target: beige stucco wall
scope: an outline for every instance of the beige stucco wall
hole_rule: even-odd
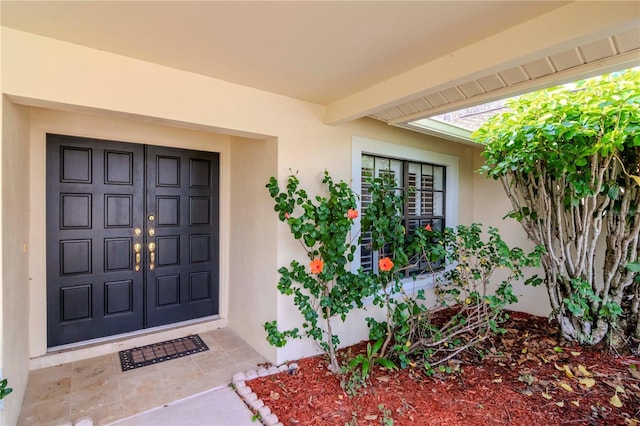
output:
[[[2,115],[3,119],[1,153],[2,222],[1,226],[2,266],[1,272],[2,292],[2,375],[9,380],[9,386],[15,391],[3,400],[2,423],[10,425],[16,423],[20,410],[26,386],[29,368],[28,350],[29,338],[27,327],[29,316],[29,260],[27,252],[27,243],[29,239],[29,223],[28,219],[29,205],[29,113],[27,108],[14,105],[3,99]]]
[[[278,249],[277,224],[274,220],[274,214],[265,185],[270,176],[275,176],[277,169],[277,141],[273,138],[262,140],[234,137],[231,142],[231,163],[230,167],[231,179],[230,220],[228,224],[222,224],[229,227],[231,236],[230,249],[228,310],[229,314],[229,326],[261,353],[271,359],[276,359],[276,348],[269,345],[261,332],[262,324],[277,318],[276,290],[277,274],[276,268]]]
[[[511,247],[519,247],[527,251],[533,250],[534,246],[527,238],[520,224],[514,219],[503,217],[512,210],[511,203],[505,194],[501,182],[491,179],[487,179],[485,175],[475,173],[473,187],[473,222],[483,223],[486,227],[491,226],[498,228],[503,239]],[[537,287],[525,286],[520,282],[514,284],[514,293],[519,299],[518,303],[512,305],[508,308],[523,311],[543,316],[549,315],[551,309],[546,289],[543,285]],[[474,149],[473,164],[473,170],[477,170],[484,164],[480,149]],[[537,273],[542,277],[543,273],[541,268],[529,269],[529,275]]]
[[[336,180],[351,180],[352,138],[359,137],[456,156],[459,164],[459,200],[456,213],[460,224],[494,216],[490,207],[475,212],[473,207],[488,196],[498,197],[497,193],[473,176],[478,154],[471,147],[393,127],[371,119],[363,119],[336,127],[323,124],[324,107],[197,75],[9,29],[2,27],[2,90],[12,102],[31,106],[31,235],[45,235],[44,223],[44,135],[47,131],[143,143],[213,150],[221,152],[221,316],[228,318],[229,326],[272,361],[281,362],[313,353],[316,348],[309,341],[299,341],[277,350],[267,345],[261,323],[277,318],[284,329],[300,325],[301,320],[290,298],[276,293],[277,267],[305,257],[299,246],[290,236],[287,227],[278,221],[264,185],[270,175],[277,176],[282,183],[291,171],[298,171],[300,179],[312,195],[320,190],[320,177],[326,168]],[[46,338],[44,249],[33,246],[31,251],[30,348],[16,356],[35,357],[46,352]],[[344,333],[343,343],[350,343],[366,337],[366,329],[360,319],[371,314],[371,310],[355,313],[353,322],[339,326]],[[480,184],[485,198],[476,191],[475,184]]]

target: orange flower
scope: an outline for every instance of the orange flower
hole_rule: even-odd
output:
[[[427,224],[424,229],[427,231],[432,231],[432,228],[430,224]]]
[[[382,271],[389,271],[393,268],[394,264],[393,263],[389,257],[385,257],[379,260],[379,269]]]
[[[353,209],[349,209],[347,213],[348,218],[353,219],[357,218],[359,213],[358,212],[357,210]]]
[[[324,265],[324,261],[321,259],[314,259],[310,262],[309,266],[312,274],[320,274],[323,270]]]

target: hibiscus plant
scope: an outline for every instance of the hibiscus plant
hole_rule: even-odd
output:
[[[383,341],[379,356],[384,357],[389,355],[399,360],[402,367],[418,365],[431,375],[437,367],[494,334],[503,332],[499,325],[509,317],[504,311],[506,306],[518,300],[512,290],[512,282],[524,278],[525,268],[539,266],[541,247],[537,247],[529,254],[518,248],[509,248],[495,228],[490,228],[485,236],[479,224],[461,225],[441,231],[432,228],[431,223],[408,232],[409,224],[405,222],[401,214],[407,195],[396,191],[396,183],[391,173],[386,173],[370,181],[371,201],[362,219],[362,233],[370,233],[373,249],[389,256],[380,258],[378,281],[382,284],[373,301],[387,312],[385,321],[379,322],[373,318],[367,318],[371,340]],[[424,291],[406,292],[404,286],[425,275],[430,275],[438,296],[436,303],[427,303]],[[445,322],[438,312],[446,308],[448,317]],[[504,272],[499,280],[493,274],[500,269]],[[540,280],[534,275],[526,282],[535,282]],[[392,343],[388,354],[387,348]]]
[[[441,232],[431,229],[431,225],[408,232],[401,214],[406,194],[397,193],[391,173],[368,180],[371,200],[361,221],[362,233],[370,234],[372,247],[378,254],[378,271],[350,271],[349,264],[354,259],[356,235],[351,235],[352,224],[358,216],[356,208],[357,196],[345,182],[334,183],[326,170],[322,181],[327,187],[328,197],[318,196],[310,198],[295,175],[288,176],[286,190],[282,191],[273,176],[267,185],[280,220],[286,223],[294,238],[300,242],[307,255],[308,263],[292,260],[289,267],[280,267],[278,289],[283,295],[291,295],[303,318],[304,335],[317,341],[330,358],[330,370],[335,373],[346,372],[365,381],[371,365],[378,364],[392,369],[396,365],[385,358],[387,352],[400,361],[401,366],[420,364],[433,373],[433,367],[481,341],[492,333],[499,332],[498,324],[506,318],[502,311],[507,304],[517,301],[511,290],[512,280],[523,278],[523,269],[539,262],[539,248],[528,254],[517,248],[509,249],[494,228],[490,229],[488,241],[483,241],[480,225],[462,226]],[[341,340],[333,333],[332,320],[337,317],[344,321],[351,309],[362,308],[367,297],[386,312],[386,320],[381,322],[368,318],[371,339],[375,342],[367,356],[356,357],[345,369],[340,364],[335,353]],[[432,274],[440,297],[437,305],[425,306],[424,290],[410,296],[405,293],[406,270]],[[279,347],[284,346],[289,338],[302,338],[299,328],[279,331],[276,320],[264,324],[268,342]],[[432,320],[434,313],[446,306],[454,306],[454,316],[444,324],[435,324]],[[502,267],[509,272],[499,284],[491,286],[492,274]],[[362,369],[359,375],[355,369],[358,365]],[[415,280],[420,273],[411,275]]]
[[[277,181],[273,176],[266,185],[275,203],[274,209],[278,214],[279,219],[287,224],[295,239],[300,242],[308,257],[308,264],[292,260],[289,267],[280,267],[278,289],[282,294],[293,295],[295,304],[304,318],[303,326],[306,336],[314,339],[329,356],[331,372],[337,373],[342,370],[335,351],[340,343],[339,336],[333,333],[332,319],[337,316],[344,321],[348,313],[355,307],[362,307],[364,299],[372,294],[374,287],[372,277],[351,273],[347,265],[353,260],[356,247],[349,238],[354,219],[359,215],[356,209],[357,196],[345,182],[335,183],[326,170],[322,182],[326,186],[329,197],[317,196],[311,200],[305,190],[300,188],[298,179],[294,174],[288,177],[286,189],[281,192]],[[288,338],[302,338],[298,329],[279,331],[275,320],[264,325],[270,343],[279,347],[283,346]]]

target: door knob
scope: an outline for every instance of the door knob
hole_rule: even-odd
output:
[[[150,262],[149,269],[152,270],[155,268],[155,252],[156,246],[154,242],[150,242],[148,245],[148,248],[150,256]]]
[[[140,271],[141,254],[141,250],[142,246],[140,243],[135,243],[133,247],[134,248],[135,256],[135,272]]]

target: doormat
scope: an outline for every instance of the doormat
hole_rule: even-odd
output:
[[[121,351],[119,353],[122,371],[126,371],[145,366],[150,365],[209,350],[207,346],[202,340],[199,335],[195,334],[175,339],[153,344]]]

